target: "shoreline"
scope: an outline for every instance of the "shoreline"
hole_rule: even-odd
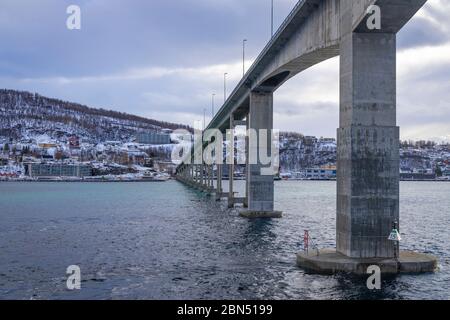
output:
[[[43,183],[47,182],[56,183],[158,183],[170,181],[175,179],[161,180],[143,180],[139,179],[127,180],[72,180],[68,179],[66,180],[0,180],[0,183],[11,183],[15,182],[26,183]],[[288,179],[286,180],[276,180],[275,183],[280,181],[285,182],[291,181],[314,182],[336,182],[336,180],[328,179]],[[400,182],[434,182],[441,183],[450,182],[450,180],[412,180],[409,179],[405,180],[400,180]],[[238,180],[245,181],[245,179],[233,179]],[[228,181],[228,179],[223,179],[223,181]]]
[[[0,180],[0,183],[11,183],[15,182],[26,183],[44,183],[48,182],[53,183],[124,183],[128,182],[139,183],[158,183],[170,181],[172,179],[166,180],[140,180],[136,179],[136,180],[95,180],[91,181],[85,180]]]

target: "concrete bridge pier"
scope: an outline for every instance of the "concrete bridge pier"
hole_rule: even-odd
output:
[[[197,189],[198,187],[199,189],[199,172],[198,165],[195,164],[193,165],[195,173],[194,174],[194,183]]]
[[[194,164],[192,164],[192,182],[193,186],[198,189],[199,188],[198,175],[199,174],[198,170],[198,166]]]
[[[188,166],[186,169],[187,175],[188,183],[190,186],[194,186],[193,179],[193,168],[192,166]]]
[[[360,258],[395,258],[396,243],[387,239],[394,224],[399,222],[399,129],[396,125],[396,35],[391,33],[357,33],[351,32],[343,36],[341,44],[341,94],[340,127],[338,131],[338,167],[337,204],[337,251],[349,257]]]
[[[202,182],[203,184],[202,177],[202,166],[200,165],[196,165],[197,169],[197,188],[200,190],[202,190]]]
[[[299,254],[297,260],[299,265],[323,272],[345,271],[355,273],[365,274],[369,265],[378,265],[383,273],[414,272],[434,271],[437,263],[435,258],[427,255],[411,252],[398,252],[398,242],[387,240],[394,226],[399,226],[399,128],[396,123],[396,34],[389,25],[388,19],[383,20],[385,30],[371,31],[360,28],[355,30],[352,21],[352,12],[356,3],[349,0],[345,0],[341,2],[340,77],[340,127],[337,132],[338,141],[337,162],[337,193],[336,250],[325,250],[313,255]]]
[[[209,165],[205,164],[204,166],[205,174],[204,172],[205,176],[205,183],[204,185],[206,194],[207,193],[209,193],[210,187],[210,182],[209,169]]]
[[[204,170],[204,191],[208,196],[211,192],[211,182],[210,171],[210,167],[208,164],[204,164],[203,166]]]
[[[209,193],[211,192],[213,188],[212,177],[212,166],[210,165],[206,165],[207,171],[207,188]]]
[[[202,190],[205,194],[207,190],[207,180],[208,182],[207,175],[207,168],[204,163],[202,166],[202,177],[203,181],[202,186]]]
[[[207,190],[208,194],[212,194],[214,191],[213,174],[213,169],[212,165],[206,165],[207,175]]]
[[[200,164],[199,167],[199,187],[201,191],[203,191],[204,185],[204,171],[203,164]]]
[[[235,136],[234,132],[235,128],[234,120],[234,114],[232,114],[230,118],[230,129],[227,135],[228,143],[229,141],[230,146],[228,149],[228,164],[229,168],[228,173],[229,182],[228,201],[228,206],[229,208],[233,208],[235,204],[234,197],[234,180],[235,158]]]
[[[250,138],[248,134],[250,128],[249,121],[249,117],[248,113],[244,122],[243,120],[243,125],[245,125],[247,134],[246,133],[245,142],[245,158],[246,162],[245,171],[246,182],[245,191],[245,196],[243,204],[244,208],[248,208],[249,207],[248,203],[249,195],[249,186],[248,181],[249,165],[249,157],[250,155],[249,150],[250,146],[249,141],[250,143]]]
[[[216,173],[216,180],[217,178],[216,185],[217,183],[216,192],[216,201],[220,201],[222,197],[223,190],[222,185],[223,168],[223,164],[217,164],[216,167],[217,168]]]
[[[220,201],[220,200],[228,195],[223,192],[223,172],[224,164],[223,153],[223,149],[219,149],[221,150],[215,150],[216,162],[216,201]],[[226,141],[226,136],[223,136],[223,140],[222,142]]]
[[[272,168],[272,161],[268,164],[263,161],[262,153],[267,152],[266,158],[271,156],[272,146],[273,114],[273,92],[253,91],[250,94],[249,112],[247,118],[247,129],[253,129],[256,136],[248,137],[248,147],[246,151],[246,192],[247,196],[245,202],[249,208],[240,213],[241,217],[252,218],[280,218],[283,214],[278,211],[274,211],[274,177],[272,172],[263,170]],[[261,139],[260,130],[266,130],[267,134],[265,144]]]

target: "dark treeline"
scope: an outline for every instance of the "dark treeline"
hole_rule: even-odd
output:
[[[403,148],[411,148],[424,149],[433,148],[439,144],[434,141],[427,141],[423,140],[417,141],[410,140],[406,141],[400,141],[400,146]]]
[[[192,130],[188,125],[178,124],[150,119],[117,111],[102,109],[104,108],[93,108],[83,105],[62,100],[44,97],[38,94],[29,92],[3,89],[0,89],[0,106],[9,107],[24,106],[26,105],[32,107],[58,107],[67,110],[94,116],[99,116],[145,124],[157,127],[175,130],[176,129],[185,129]],[[73,121],[73,119],[66,118],[65,121]]]

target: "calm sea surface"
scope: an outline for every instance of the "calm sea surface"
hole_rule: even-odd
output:
[[[224,202],[219,203],[175,181],[163,183],[0,183],[0,299],[446,299],[450,299],[450,183],[418,182],[401,182],[401,230],[403,235],[402,248],[431,253],[440,258],[440,271],[434,274],[417,275],[405,275],[383,280],[382,291],[369,293],[365,283],[366,279],[346,275],[326,276],[308,274],[295,266],[295,253],[301,250],[304,229],[309,229],[316,243],[322,248],[335,246],[335,200],[336,184],[332,182],[276,182],[276,209],[284,211],[284,218],[270,221],[251,221],[237,217],[236,211],[227,209]],[[80,265],[83,289],[73,292],[66,289],[66,268],[70,265]]]

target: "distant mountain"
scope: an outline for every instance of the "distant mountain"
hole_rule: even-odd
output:
[[[61,136],[76,135],[91,142],[108,140],[129,141],[138,132],[152,132],[164,129],[189,129],[188,126],[149,119],[125,113],[102,109],[98,109],[75,103],[45,97],[35,93],[11,90],[0,89],[0,136],[8,137],[18,140],[26,139],[39,135],[45,135],[56,138]]]

